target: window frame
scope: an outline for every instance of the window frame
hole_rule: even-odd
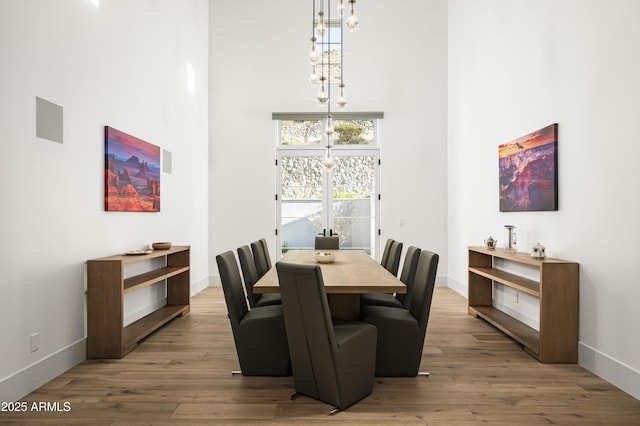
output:
[[[320,121],[322,129],[326,125],[327,113],[291,113],[281,112],[279,113],[272,113],[272,120],[276,121],[276,142],[277,150],[296,150],[300,149],[305,150],[322,149],[326,147],[326,136],[322,134],[322,143],[315,145],[301,145],[293,144],[289,145],[282,144],[282,139],[281,134],[283,121]],[[381,121],[384,117],[384,112],[375,112],[336,112],[331,114],[335,122],[342,121],[369,120],[373,122],[373,126],[374,140],[372,144],[331,144],[331,150],[354,150],[381,149],[380,133]]]

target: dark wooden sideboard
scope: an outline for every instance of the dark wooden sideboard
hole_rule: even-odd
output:
[[[510,253],[501,248],[489,249],[485,247],[468,247],[468,257],[469,314],[484,319],[524,346],[525,351],[542,362],[557,363],[577,363],[578,354],[579,264],[574,262],[554,258],[534,259],[527,253]],[[493,306],[492,293],[494,284],[504,285],[530,295],[539,299],[539,331],[533,328]],[[496,259],[528,265],[538,269],[540,279],[534,280],[497,268]]]
[[[190,312],[190,246],[177,246],[166,250],[155,250],[148,254],[138,255],[118,255],[94,259],[87,261],[87,358],[122,358],[136,347],[139,341],[177,316]],[[142,288],[166,280],[166,305],[128,325],[124,326],[124,296]],[[164,257],[164,265],[144,273],[125,278],[125,269],[129,264]]]

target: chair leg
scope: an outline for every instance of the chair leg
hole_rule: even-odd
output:
[[[338,412],[342,411],[342,410],[336,407],[334,407],[334,408],[330,410],[328,414],[329,416],[333,416],[333,415],[338,413]]]
[[[416,375],[421,376],[426,376],[426,377],[430,376],[430,373],[428,372],[418,372],[418,374]]]
[[[241,375],[242,373],[242,371],[240,370],[232,370],[231,373],[233,375]]]
[[[294,400],[301,396],[301,394],[297,392],[295,393],[290,396],[290,400]]]

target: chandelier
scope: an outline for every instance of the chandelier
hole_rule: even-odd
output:
[[[313,0],[311,48],[308,57],[312,67],[311,75],[309,81],[314,86],[319,86],[317,94],[317,100],[321,107],[327,107],[327,117],[324,131],[326,138],[326,146],[323,164],[327,170],[332,170],[335,164],[331,151],[331,144],[335,131],[333,118],[331,112],[331,88],[332,82],[338,83],[340,92],[335,105],[340,109],[344,109],[347,104],[345,92],[343,58],[344,54],[343,41],[343,27],[347,28],[349,32],[356,32],[359,22],[354,10],[355,0],[336,0],[338,3],[333,20],[332,15],[331,0]],[[339,29],[332,42],[332,29]],[[349,5],[349,16],[345,19],[347,12],[347,1]],[[338,42],[334,39],[339,34]]]

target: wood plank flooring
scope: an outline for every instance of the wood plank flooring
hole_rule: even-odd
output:
[[[450,426],[485,425],[640,425],[640,402],[612,385],[576,365],[541,364],[526,354],[521,347],[482,320],[468,316],[466,299],[447,288],[436,287],[421,368],[431,372],[431,377],[376,379],[372,394],[346,411],[328,417],[329,405],[304,397],[291,401],[289,396],[294,392],[292,377],[271,378],[232,376],[229,371],[239,369],[221,288],[211,287],[192,298],[191,314],[173,321],[144,340],[139,347],[122,360],[87,360],[23,398],[30,406],[25,413],[0,413],[0,424],[69,424],[88,425],[293,424],[387,425],[395,422],[407,425]],[[33,411],[32,402],[59,403],[59,411]],[[66,401],[70,409],[64,412]]]

